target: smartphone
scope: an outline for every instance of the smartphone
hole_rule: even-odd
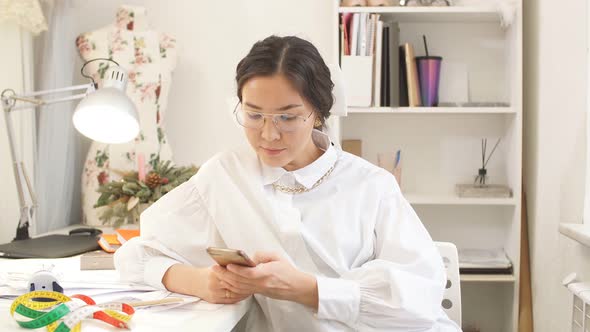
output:
[[[257,266],[242,250],[231,249],[225,248],[207,247],[207,253],[221,266],[226,266],[229,264],[233,264],[251,267]]]

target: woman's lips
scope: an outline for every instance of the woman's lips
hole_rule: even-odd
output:
[[[261,147],[262,150],[266,153],[270,155],[277,155],[284,151],[286,149],[273,149]]]

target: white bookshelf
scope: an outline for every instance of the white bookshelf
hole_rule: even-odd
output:
[[[460,277],[461,282],[474,282],[497,283],[514,283],[515,279],[514,275],[498,275],[476,274],[462,274]]]
[[[338,7],[338,0],[334,0],[332,52],[339,55],[338,17],[341,13],[350,12],[379,13],[384,20],[399,22],[400,43],[408,42],[413,44],[417,56],[424,55],[421,38],[424,33],[428,38],[430,54],[443,56],[443,67],[446,61],[459,62],[467,66],[469,74],[469,94],[471,102],[502,103],[503,107],[349,107],[347,117],[332,120],[331,124],[337,139],[362,139],[363,158],[376,164],[378,153],[392,153],[398,149],[402,150],[402,190],[407,200],[414,208],[435,241],[453,242],[460,248],[492,249],[503,247],[513,264],[513,273],[509,275],[495,274],[462,274],[463,327],[476,327],[483,331],[516,331],[518,319],[522,158],[522,0],[512,25],[501,27],[500,14],[489,8],[457,7]],[[488,138],[488,153],[498,137],[502,140],[487,168],[492,183],[508,184],[512,189],[513,198],[459,198],[454,193],[455,184],[472,182],[481,162],[480,138]]]
[[[413,205],[478,205],[515,206],[517,203],[513,197],[509,198],[462,198],[452,194],[446,194],[436,195],[404,193],[406,200]]]
[[[516,111],[510,107],[365,107],[367,108],[359,107],[351,107],[347,110],[349,114],[409,114],[407,113],[416,114],[516,114]]]
[[[367,13],[375,13],[386,14],[394,18],[399,22],[497,22],[499,18],[499,14],[489,8],[453,7],[340,7],[338,10],[339,13],[351,12],[358,13],[366,12]]]

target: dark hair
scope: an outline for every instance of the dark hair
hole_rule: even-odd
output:
[[[292,82],[301,95],[313,106],[323,124],[330,115],[330,110],[334,102],[332,91],[334,85],[331,79],[330,71],[316,47],[308,41],[294,36],[281,37],[277,36],[271,36],[254,44],[247,55],[238,63],[236,70],[237,96],[242,102],[242,89],[245,83],[250,79],[257,76],[271,76],[279,73],[285,75],[290,82]]]

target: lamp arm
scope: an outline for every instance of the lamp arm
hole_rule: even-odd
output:
[[[35,194],[31,185],[23,163],[19,157],[18,153],[15,146],[14,130],[12,118],[10,112],[5,110],[4,114],[8,137],[10,151],[13,163],[13,170],[19,201],[19,209],[20,215],[15,240],[23,240],[29,238],[28,229],[35,211],[37,203]],[[31,201],[30,204],[25,197],[25,188],[22,181],[24,177]]]
[[[37,106],[46,105],[69,101],[81,99],[85,97],[89,93],[95,90],[93,83],[88,83],[86,84],[80,85],[57,89],[38,91],[21,95],[15,95],[12,90],[8,89],[2,92],[2,101],[5,110],[12,111],[27,109],[31,108],[33,106]],[[41,96],[74,91],[83,90],[86,92],[61,98],[49,99],[41,99],[36,97]],[[30,104],[15,105],[17,101],[19,101]],[[11,91],[13,94],[9,94]]]
[[[25,109],[29,109],[32,107],[57,103],[80,99],[84,98],[87,94],[95,89],[94,84],[88,83],[89,84],[80,85],[57,89],[39,91],[21,95],[16,95],[13,90],[8,89],[3,91],[1,95],[1,99],[7,130],[9,146],[13,165],[13,171],[19,200],[20,214],[18,226],[14,240],[22,240],[30,238],[28,230],[37,207],[37,199],[29,177],[22,160],[19,155],[15,145],[15,136],[13,120],[11,114],[14,111]],[[46,95],[73,91],[85,89],[85,93],[60,98],[50,99],[41,99],[35,97]],[[26,104],[16,106],[17,101],[25,102]],[[23,178],[25,183],[23,185]]]

